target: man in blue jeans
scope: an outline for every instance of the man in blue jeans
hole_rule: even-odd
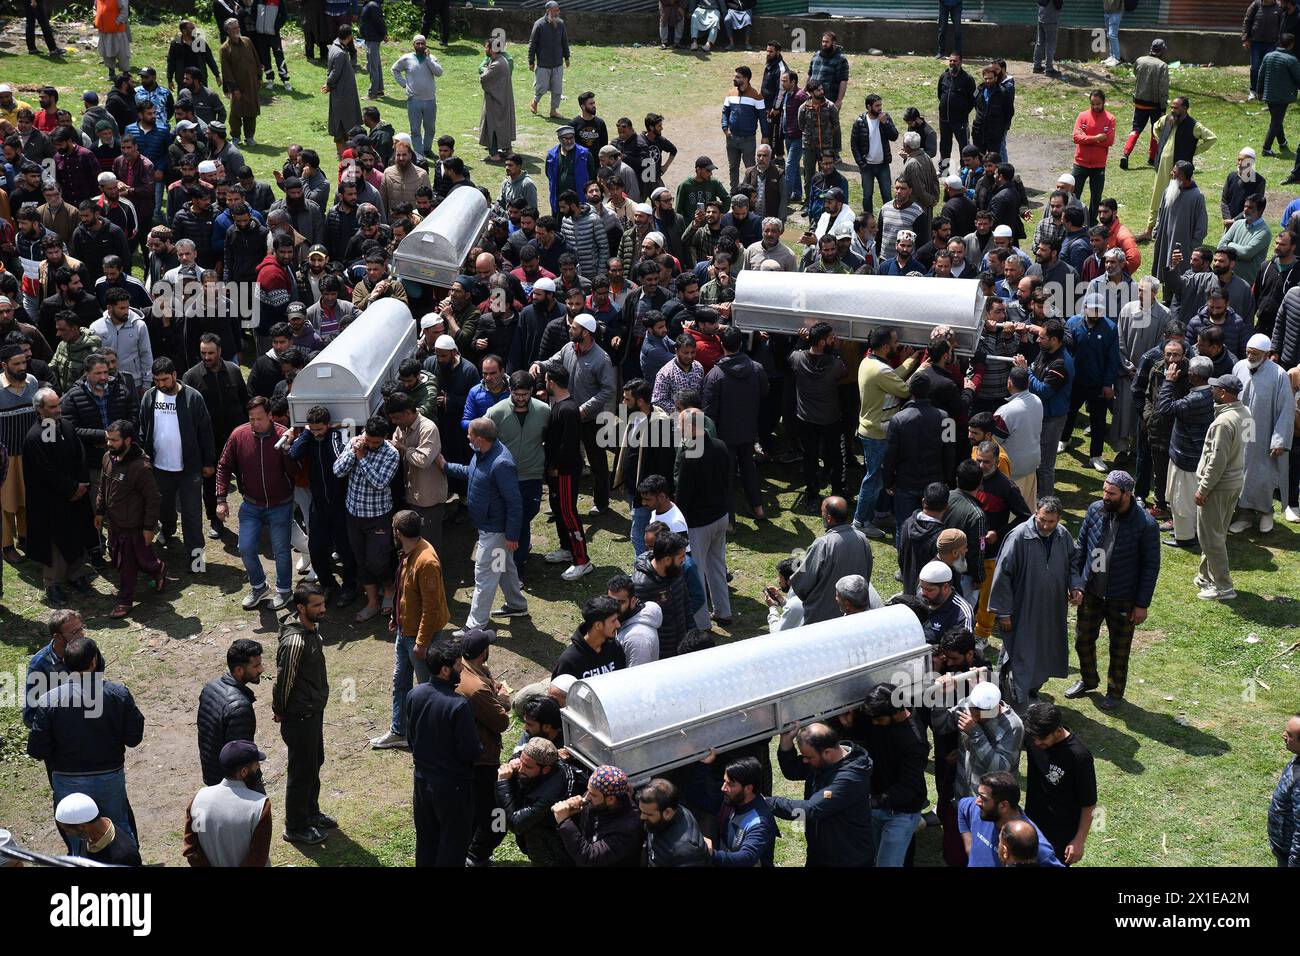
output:
[[[801,175],[803,150],[802,135],[798,121],[798,109],[809,96],[800,86],[797,72],[787,71],[780,78],[781,88],[774,105],[774,131],[779,130],[786,146],[786,178],[790,201],[801,201],[803,197],[803,184]]]
[[[289,458],[281,440],[287,429],[271,420],[268,399],[259,395],[248,402],[248,422],[238,427],[228,439],[217,466],[217,516],[223,522],[229,518],[227,499],[233,475],[237,474],[243,499],[239,509],[238,547],[252,588],[241,603],[245,610],[252,610],[269,598],[269,587],[259,554],[262,529],[268,527],[276,569],[276,594],[271,599],[271,608],[277,612],[288,604],[292,585],[291,529],[294,494],[293,476],[298,465]]]
[[[890,167],[892,159],[889,143],[897,140],[899,135],[893,120],[883,109],[883,101],[879,94],[873,92],[866,96],[865,109],[853,123],[850,140],[851,149],[855,160],[861,171],[863,195],[863,210],[869,214],[874,210],[872,197],[875,184],[879,184],[882,205],[892,200]]]
[[[867,747],[873,758],[871,785],[872,827],[877,850],[876,867],[903,867],[927,798],[925,773],[929,752],[929,745],[925,733],[913,718],[911,710],[902,705],[895,685],[888,683],[876,684],[867,696],[863,709],[870,720]]]
[[[430,679],[432,673],[427,663],[428,649],[449,620],[441,567],[437,554],[422,536],[422,522],[418,512],[402,509],[392,519],[393,536],[401,555],[398,566],[391,629],[395,631],[395,663],[393,676],[391,722],[389,732],[370,741],[373,750],[407,747],[406,701],[414,683],[423,684]]]
[[[859,406],[859,425],[857,436],[862,443],[864,475],[860,488],[853,525],[872,539],[884,538],[884,533],[874,523],[883,486],[880,470],[886,451],[886,428],[888,420],[910,395],[906,379],[919,364],[919,357],[914,358],[910,347],[901,356],[904,360],[896,371],[889,363],[899,348],[897,329],[881,325],[873,330],[868,349],[858,370]]]
[[[436,78],[443,74],[443,68],[434,57],[427,52],[427,43],[424,35],[416,35],[413,40],[413,52],[403,55],[392,65],[391,70],[395,81],[407,94],[407,109],[413,149],[418,153],[432,158],[435,140],[436,112]]]

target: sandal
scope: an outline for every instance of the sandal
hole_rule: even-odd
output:
[[[119,619],[127,617],[131,610],[132,605],[125,603],[117,603],[108,616],[113,619]]]
[[[363,624],[371,620],[380,614],[380,608],[367,606],[357,613],[354,618],[355,622],[359,624]]]

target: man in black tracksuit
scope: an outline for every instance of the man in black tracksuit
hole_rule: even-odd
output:
[[[877,848],[876,866],[903,867],[922,811],[926,805],[928,793],[925,778],[929,744],[924,732],[908,708],[900,706],[893,700],[895,685],[882,683],[873,688],[865,700],[864,710],[870,719],[865,743],[873,761],[870,787],[874,836]]]
[[[358,593],[357,565],[347,532],[345,503],[347,479],[334,475],[333,466],[348,444],[341,427],[332,427],[330,411],[322,406],[313,406],[308,412],[306,429],[296,435],[287,453],[291,459],[302,462],[308,473],[312,501],[308,518],[310,559],[327,598],[332,597],[336,607],[346,607],[354,601]],[[334,574],[333,553],[340,556],[343,584],[340,590]]]
[[[247,422],[247,404],[251,397],[239,366],[222,358],[222,343],[217,335],[206,332],[197,344],[201,360],[183,374],[181,382],[197,391],[202,397],[210,418],[215,447],[224,448],[229,436],[238,426]],[[223,524],[216,517],[215,474],[203,478],[203,495],[205,511],[210,523],[209,537],[219,539]]]
[[[482,751],[470,700],[455,691],[456,669],[460,649],[450,641],[434,642],[424,658],[432,676],[428,682],[419,684],[406,696],[407,738],[414,762],[413,813],[416,836],[416,866],[464,867],[473,828],[473,764]]]
[[[323,718],[329,692],[324,650],[318,628],[326,613],[324,595],[318,585],[304,582],[299,584],[292,595],[291,606],[295,614],[282,625],[279,632],[276,655],[277,673],[273,692],[272,709],[288,751],[285,802],[286,829],[283,835],[286,841],[316,845],[326,839],[323,830],[336,828],[338,824],[319,809],[320,769],[324,761]]]

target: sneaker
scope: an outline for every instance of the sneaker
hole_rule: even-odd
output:
[[[370,745],[372,749],[386,749],[405,748],[410,747],[405,736],[394,732],[391,729],[382,736],[370,739]]]
[[[602,507],[593,505],[587,512],[586,516],[590,518],[597,518],[604,514],[607,509],[608,511],[608,506]]]
[[[251,136],[246,136],[244,142],[244,147],[251,147],[256,146],[256,140]]]
[[[1172,532],[1175,526],[1173,520],[1169,520],[1163,521],[1159,524],[1159,530],[1163,532]]]
[[[1045,69],[1041,66],[1034,66],[1032,69],[1033,74],[1040,75],[1044,73]]]
[[[293,88],[288,78],[284,78],[282,83],[284,90],[288,92],[292,92]]]
[[[170,536],[165,532],[159,531],[159,533],[155,535],[154,544],[160,548],[166,548],[170,542]]]
[[[1248,94],[1248,101],[1256,100],[1256,94],[1254,90],[1250,90]]]
[[[287,606],[290,600],[290,592],[282,592],[277,590],[270,603],[271,609],[278,612]]]
[[[1237,597],[1237,593],[1234,589],[1222,590],[1209,586],[1198,591],[1197,597],[1202,600],[1208,600],[1221,601],[1232,600]]]
[[[1102,65],[1106,67],[1113,67],[1118,66],[1120,61],[1114,57],[1111,56],[1102,61]]]
[[[884,531],[872,523],[868,522],[857,527],[868,538],[877,540],[882,539],[886,536]]]
[[[1045,71],[1044,75],[1049,78],[1056,79],[1062,78],[1063,74],[1058,70],[1054,69],[1050,69]]]
[[[1267,533],[1272,531],[1274,526],[1274,519],[1271,513],[1261,516],[1259,523],[1259,531],[1262,533]]]
[[[1129,156],[1126,154],[1121,157],[1119,162],[1120,168],[1124,170],[1129,170]]]
[[[507,618],[526,617],[531,614],[527,607],[520,609],[511,608],[506,605],[502,606],[491,613],[491,617]]]
[[[288,830],[284,831],[282,838],[287,842],[314,845],[324,842],[326,838],[315,826],[308,826],[301,829],[292,831]]]
[[[547,553],[544,557],[545,562],[549,564],[571,564],[573,560],[571,552],[566,549],[558,549]]]
[[[1229,532],[1236,534],[1240,533],[1251,527],[1252,522],[1248,519],[1237,519],[1229,525]]]
[[[306,573],[311,567],[310,556],[306,554],[300,554],[298,557],[295,565],[297,573],[302,574]]]
[[[255,608],[265,600],[269,594],[269,587],[265,585],[260,588],[252,589],[241,602],[243,609],[247,610],[251,610]]]
[[[320,830],[338,829],[338,822],[333,818],[323,813],[317,813],[312,820],[312,825]]]
[[[222,536],[224,529],[224,525],[219,522],[215,522],[210,525],[208,532],[209,539],[214,540],[219,540]]]
[[[1293,523],[1300,523],[1300,510],[1289,505],[1284,511],[1284,517],[1286,521]]]
[[[1062,440],[1057,442],[1057,455],[1061,454],[1065,452],[1067,447],[1067,443]]]
[[[308,572],[304,575],[303,580],[304,582],[315,583],[319,581],[318,576],[314,570],[309,568]]]
[[[1102,457],[1092,457],[1090,460],[1090,466],[1095,470],[1102,473],[1106,473],[1110,470]]]
[[[561,575],[563,580],[568,581],[576,581],[594,570],[594,564],[590,562],[580,565],[571,565]]]

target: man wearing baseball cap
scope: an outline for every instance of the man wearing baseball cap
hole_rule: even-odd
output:
[[[565,125],[558,128],[556,132],[558,143],[547,152],[545,163],[545,173],[548,180],[550,207],[553,215],[559,216],[558,197],[570,189],[580,196],[584,195],[587,182],[591,173],[592,161],[588,150],[576,143],[576,134],[573,126]]]
[[[101,864],[115,866],[143,866],[137,843],[129,831],[115,827],[111,819],[101,815],[96,802],[87,794],[76,792],[65,796],[56,807],[55,818],[58,828],[73,843],[72,855],[89,859]]]
[[[581,418],[581,438],[592,477],[594,506],[588,514],[595,518],[607,509],[609,501],[609,477],[607,452],[600,436],[598,417],[611,403],[614,397],[615,377],[611,360],[595,339],[596,323],[592,316],[584,314],[575,318],[570,330],[570,341],[558,353],[558,361],[568,374],[568,388],[579,407]]]
[[[267,865],[272,831],[272,813],[270,800],[260,788],[262,783],[261,762],[268,758],[253,742],[235,739],[224,744],[219,756],[223,780],[200,790],[187,806],[182,854],[192,867],[258,867]]]
[[[945,201],[940,214],[950,222],[953,237],[962,238],[975,231],[975,222],[976,208],[974,202],[969,198],[959,175],[949,175],[943,182]]]
[[[1106,297],[1098,292],[1085,295],[1082,313],[1071,318],[1066,324],[1067,337],[1071,339],[1075,370],[1071,396],[1062,439],[1069,443],[1079,409],[1086,405],[1090,424],[1090,465],[1095,470],[1103,473],[1108,470],[1102,457],[1107,433],[1107,415],[1115,394],[1115,385],[1119,370],[1119,351],[1118,332],[1115,322],[1106,316]]]
[[[685,180],[679,185],[676,195],[676,212],[687,221],[693,220],[696,209],[711,201],[716,201],[722,209],[729,208],[730,198],[726,189],[722,184],[713,178],[713,172],[717,167],[708,156],[701,155],[696,159],[694,176]]]
[[[1096,644],[1102,622],[1106,622],[1110,649],[1107,691],[1098,706],[1107,711],[1118,707],[1125,693],[1129,655],[1134,629],[1146,620],[1160,568],[1159,530],[1155,521],[1134,499],[1135,480],[1127,471],[1115,470],[1108,474],[1102,486],[1102,498],[1090,505],[1081,526],[1072,563],[1072,576],[1080,585],[1071,595],[1079,604],[1076,625],[1076,649],[1079,660],[1080,679],[1065,692],[1066,698],[1080,698],[1099,685]]]
[[[1196,471],[1197,485],[1194,499],[1197,506],[1196,527],[1202,553],[1199,569],[1194,581],[1200,589],[1197,595],[1199,599],[1224,601],[1236,598],[1228,562],[1226,539],[1232,514],[1243,488],[1247,453],[1250,444],[1262,440],[1255,431],[1265,426],[1254,421],[1249,410],[1239,401],[1244,384],[1235,374],[1212,377],[1209,382],[1215,405],[1214,418],[1209,427]]]

